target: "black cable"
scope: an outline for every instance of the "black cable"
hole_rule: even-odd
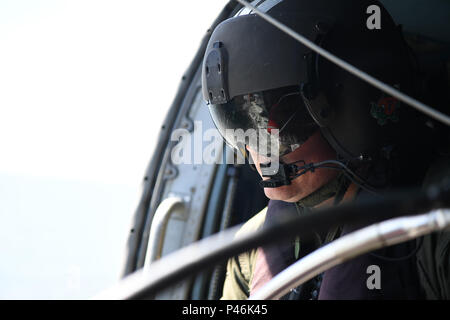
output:
[[[360,180],[360,181],[365,183],[365,184],[370,186],[365,180],[365,179],[360,176],[350,169],[347,165],[342,162],[338,160],[327,160],[317,163],[316,164],[316,165],[329,164],[335,164],[340,166],[353,176]],[[374,188],[373,186],[372,188]]]
[[[297,166],[295,170],[297,171],[302,169],[304,170],[290,177],[291,181],[292,180],[308,172],[309,171],[314,172],[315,169],[322,168],[326,168],[331,169],[338,170],[342,171],[347,178],[360,187],[370,193],[374,195],[378,195],[378,193],[373,186],[371,186],[368,182],[353,171],[346,165],[340,161],[336,160],[326,160],[321,162],[306,164],[302,166]],[[288,164],[295,166],[295,164],[300,162],[305,163],[305,160],[301,160]],[[340,168],[337,167],[327,166],[324,164],[335,164],[340,166]],[[357,178],[360,182],[356,181]]]
[[[365,183],[361,183],[357,181],[342,168],[338,168],[329,166],[320,166],[317,168],[325,168],[332,169],[340,171],[342,171],[347,178],[361,188],[370,193],[374,195],[379,195],[379,193],[375,190],[369,186],[368,187]]]

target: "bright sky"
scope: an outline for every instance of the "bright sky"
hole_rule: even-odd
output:
[[[202,38],[227,1],[220,0],[165,1],[115,0],[0,0],[0,262],[0,298],[88,298],[116,280],[123,265],[122,256],[128,228],[138,197],[141,182],[163,118],[175,95],[180,79],[192,60]]]
[[[136,185],[143,175],[161,122],[174,97],[180,79],[193,57],[204,34],[227,1],[221,0],[168,1],[110,0],[75,0],[71,1],[53,0],[1,0],[0,5],[0,108],[0,172],[69,178]]]

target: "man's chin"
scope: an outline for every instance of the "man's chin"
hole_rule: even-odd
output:
[[[288,185],[286,186],[282,186],[275,188],[264,188],[265,195],[270,199],[273,200],[279,200],[287,202],[295,202],[299,200],[301,196],[294,190],[293,191],[292,185]]]

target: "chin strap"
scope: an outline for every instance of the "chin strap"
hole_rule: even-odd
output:
[[[307,196],[303,198],[296,202],[298,206],[305,208],[312,208],[325,201],[333,197],[335,197],[334,205],[338,204],[342,199],[350,184],[350,180],[347,179],[344,174],[340,173],[337,176],[324,185]]]

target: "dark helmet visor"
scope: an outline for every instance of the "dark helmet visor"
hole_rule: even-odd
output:
[[[243,95],[235,97],[225,104],[209,104],[209,111],[218,130],[227,143],[232,147],[241,151],[247,145],[260,154],[266,156],[282,156],[296,149],[306,141],[318,127],[307,111],[305,107],[298,87],[288,87]]]

